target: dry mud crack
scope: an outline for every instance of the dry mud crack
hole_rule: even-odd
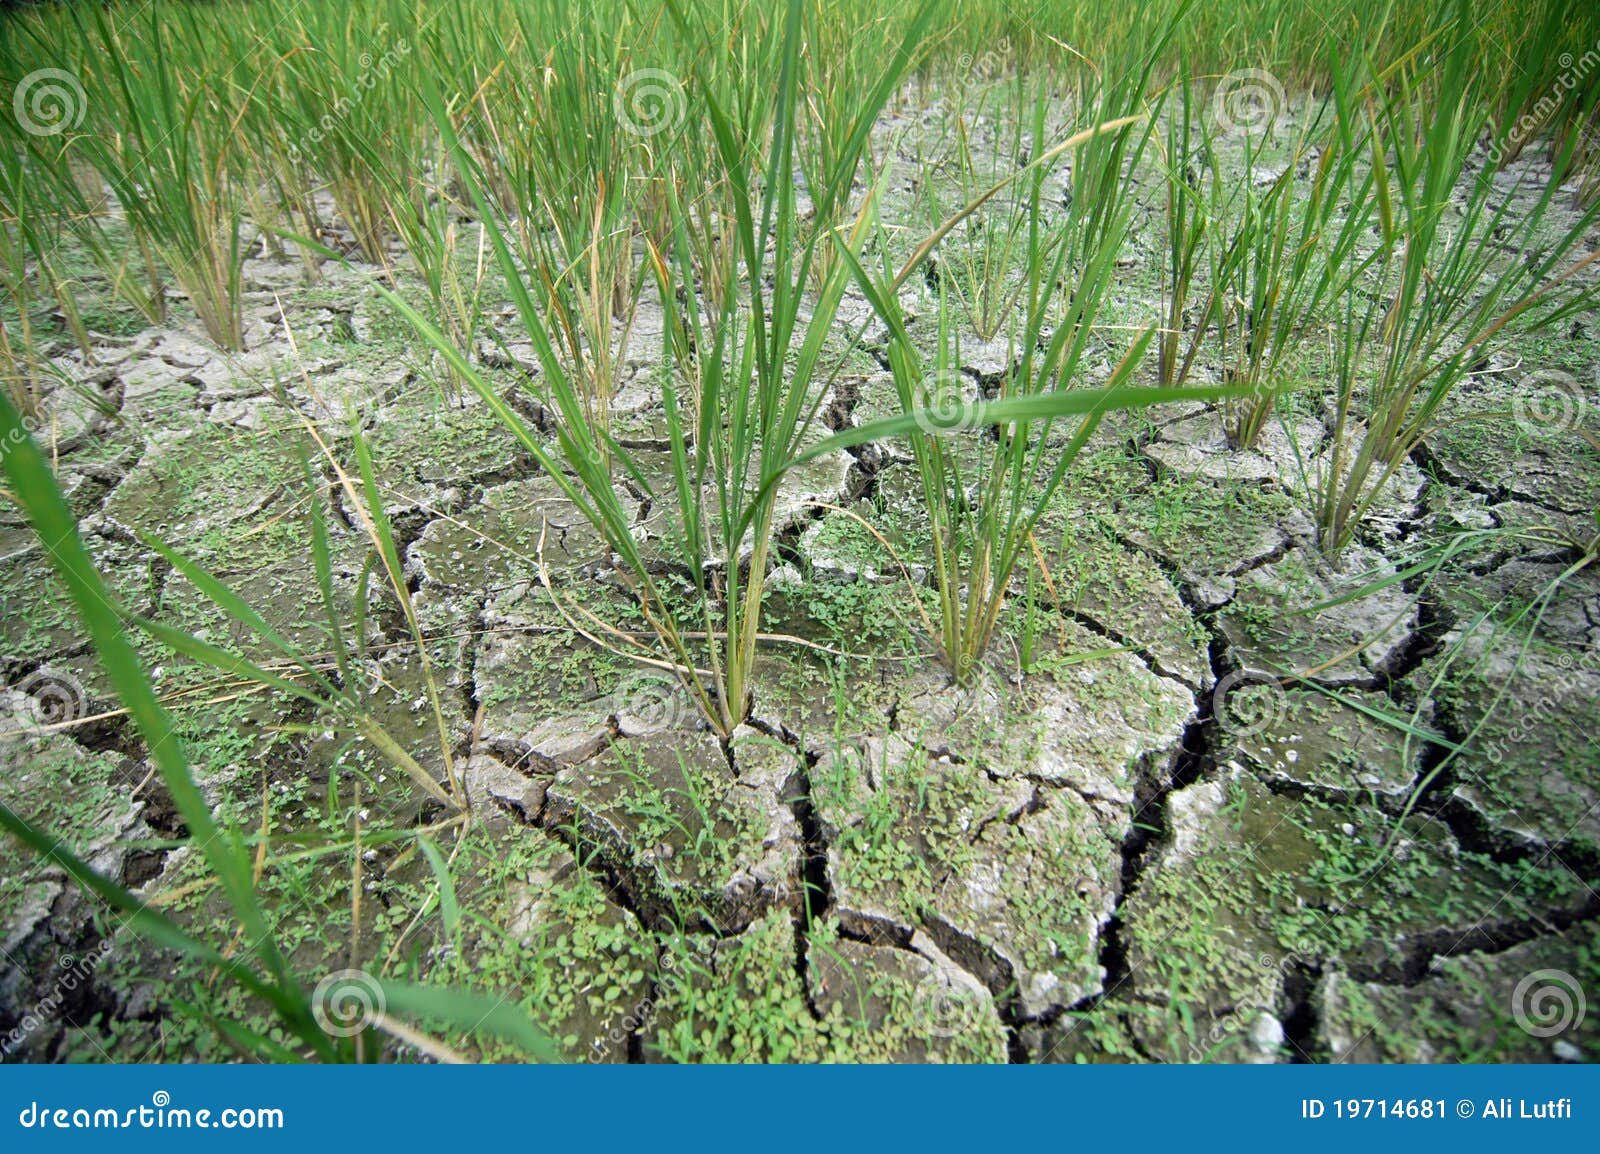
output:
[[[315,303],[247,307],[251,349],[271,347],[286,315],[310,351],[292,375],[262,352],[227,359],[179,329],[149,331],[78,374],[105,404],[54,396],[61,482],[96,559],[128,606],[259,656],[260,650],[142,543],[153,534],[207,565],[296,644],[325,646],[301,523],[302,412],[334,439],[348,414],[363,412],[440,684],[447,743],[494,847],[464,892],[493,927],[455,945],[419,931],[416,965],[522,996],[578,1054],[612,1062],[665,1059],[1128,1060],[1570,1057],[1517,1028],[1509,997],[1524,973],[1581,966],[1600,943],[1600,756],[1591,722],[1600,699],[1600,588],[1592,571],[1562,586],[1527,639],[1492,610],[1536,595],[1572,560],[1556,547],[1495,552],[1432,581],[1406,580],[1342,601],[1362,580],[1399,574],[1411,542],[1472,525],[1581,527],[1596,498],[1593,460],[1575,440],[1522,447],[1441,437],[1418,450],[1340,565],[1322,559],[1305,508],[1308,476],[1329,465],[1325,419],[1293,411],[1250,453],[1227,448],[1219,413],[1196,408],[1142,422],[1108,421],[1037,534],[1050,582],[1022,585],[986,668],[960,686],[934,666],[909,605],[922,585],[909,456],[895,443],[830,455],[785,485],[773,620],[818,645],[764,648],[752,721],[724,743],[703,727],[681,686],[592,645],[573,629],[573,607],[638,628],[614,560],[576,508],[476,403],[436,398],[380,338],[371,300],[336,279]],[[201,886],[191,854],[151,849],[183,834],[120,719],[13,737],[0,744],[0,801],[76,831],[77,847],[96,867],[151,896]],[[263,697],[232,699],[147,646],[162,690],[203,696],[187,725],[210,802],[250,826],[264,803],[291,834],[316,830],[351,753],[326,719]],[[109,688],[19,518],[0,518],[0,635],[7,683],[61,679],[95,715],[114,711]],[[0,1034],[43,994],[60,957],[92,950],[112,926],[56,874],[8,857],[1,923]],[[367,588],[374,710],[443,776],[419,667],[398,615],[362,582],[368,547],[331,473],[316,474],[342,514],[330,523],[337,600],[351,614]],[[157,1029],[152,981],[172,958],[132,942],[67,1015],[28,1035],[30,1056],[67,1056],[70,1028]],[[893,411],[881,348],[855,351],[822,410],[834,430]],[[396,929],[373,910],[410,909],[425,868],[388,848],[367,862],[369,939]],[[642,361],[619,395],[619,436],[665,477],[665,447]],[[633,484],[623,507],[664,574],[667,509]],[[1008,350],[974,343],[959,369],[975,398],[1009,370]],[[372,809],[406,827],[439,818],[389,776]],[[348,877],[314,874],[324,905],[295,911],[310,923],[339,907]],[[251,261],[259,287],[289,273]],[[8,694],[5,712],[25,724],[31,706]],[[1594,1023],[1566,1043],[1594,1054]]]

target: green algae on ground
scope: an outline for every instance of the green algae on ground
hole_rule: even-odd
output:
[[[1600,983],[1600,937],[1590,924],[1494,953],[1466,953],[1437,959],[1417,983],[1399,987],[1360,982],[1337,970],[1326,976],[1318,992],[1318,1011],[1327,1032],[1331,1060],[1345,1062],[1535,1062],[1592,1060],[1600,1049],[1600,1032],[1592,1014],[1584,1014],[1582,991]]]
[[[662,980],[657,1019],[646,1039],[646,1058],[677,1061],[785,1062],[1004,1061],[1005,1035],[993,1005],[982,991],[958,986],[926,957],[908,950],[871,946],[839,937],[832,925],[812,925],[803,970],[796,970],[794,927],[786,917],[772,911],[737,937],[716,940],[672,939],[662,962],[674,961]]]
[[[1507,865],[1457,847],[1448,830],[1427,817],[1413,817],[1401,828],[1360,806],[1271,794],[1250,775],[1237,771],[1223,781],[1198,784],[1171,796],[1172,842],[1123,907],[1133,997],[1200,1024],[1200,1037],[1217,1027],[1225,1038],[1241,1040],[1248,1034],[1239,1012],[1283,1014],[1289,1003],[1287,981],[1333,965],[1391,983],[1433,952],[1539,925],[1551,910],[1581,913],[1588,896],[1579,879],[1562,869],[1529,862]],[[1166,1045],[1164,1030],[1146,1025],[1142,1038],[1153,1054]]]

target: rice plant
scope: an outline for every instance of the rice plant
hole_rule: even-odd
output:
[[[1280,394],[1288,387],[1289,361],[1330,303],[1342,300],[1352,284],[1367,272],[1372,256],[1363,257],[1360,250],[1375,211],[1374,170],[1360,171],[1366,139],[1352,127],[1355,83],[1351,70],[1337,69],[1332,106],[1323,105],[1296,138],[1288,162],[1258,195],[1255,167],[1248,152],[1231,224],[1213,233],[1212,286],[1202,320],[1216,325],[1225,380],[1246,386],[1246,399],[1226,406],[1228,440],[1244,449],[1254,445]]]
[[[884,47],[894,42],[903,11],[866,12],[864,20],[843,18],[839,7],[821,3],[805,6],[801,90],[795,124],[796,174],[808,203],[799,206],[809,232],[823,239],[846,223],[851,206],[837,176],[841,169],[862,166],[869,180],[877,166],[870,139],[858,142],[854,134],[864,115],[869,119],[876,115]],[[835,269],[836,257],[831,243],[817,244],[811,258],[811,289],[821,293]]]
[[[1168,116],[1164,139],[1163,185],[1166,226],[1163,273],[1163,321],[1158,344],[1158,380],[1167,385],[1183,384],[1200,349],[1206,323],[1197,324],[1185,344],[1190,296],[1201,261],[1221,178],[1218,159],[1208,145],[1209,123],[1195,113],[1193,86],[1186,76],[1174,86],[1179,106]]]
[[[35,304],[30,259],[38,250],[36,229],[39,223],[31,203],[29,176],[23,165],[21,153],[8,146],[0,151],[0,283],[7,305],[16,312],[16,323],[0,326],[0,380],[15,409],[30,418],[40,415],[41,391],[33,315]]]
[[[1431,431],[1435,413],[1496,337],[1513,325],[1526,334],[1591,305],[1596,289],[1575,278],[1600,255],[1581,255],[1582,242],[1600,214],[1600,205],[1575,213],[1557,208],[1562,186],[1573,173],[1575,149],[1569,140],[1546,177],[1523,172],[1509,196],[1497,185],[1493,167],[1467,168],[1487,124],[1466,9],[1458,6],[1446,27],[1450,47],[1435,68],[1406,63],[1374,97],[1370,154],[1382,247],[1372,280],[1347,294],[1338,331],[1335,418],[1331,455],[1321,474],[1317,516],[1324,549],[1334,555],[1346,546],[1399,467]]]
[[[119,23],[99,9],[87,21],[76,8],[72,17],[92,56],[84,71],[89,105],[100,129],[73,138],[74,155],[92,167],[110,188],[136,237],[170,274],[189,301],[209,337],[223,349],[238,350],[244,345],[240,289],[243,217],[234,127],[240,113],[220,75],[181,67],[178,60],[204,60],[205,35],[197,14],[185,7],[179,20],[156,8],[136,22]],[[134,26],[142,32],[136,45],[130,38]]]
[[[1037,221],[1029,206],[1042,194],[1047,172],[1036,168],[1028,178],[1014,182],[980,214],[969,216],[939,248],[936,270],[940,287],[955,297],[973,334],[982,341],[994,340],[1010,323],[1027,287],[1027,278],[1021,271],[1029,259],[1048,259],[1049,253],[1034,253],[1031,246],[1059,241],[1062,231],[1030,228]],[[1017,167],[1019,157],[1044,151],[1046,94],[1036,94],[1032,115],[1021,76],[1010,78],[998,93],[978,80],[960,84],[952,101],[949,155],[942,162],[934,161],[923,181],[931,229]],[[973,139],[980,131],[986,140]]]
[[[386,241],[393,236],[392,221],[423,212],[426,191],[422,169],[428,146],[427,124],[399,71],[414,50],[416,12],[398,4],[346,7],[315,6],[272,26],[277,69],[268,81],[272,86],[271,125],[280,136],[271,149],[323,182],[355,248],[369,264],[388,265]]]
[[[613,485],[612,461],[655,497],[643,468],[610,436],[583,381],[575,378],[555,350],[543,301],[525,283],[510,243],[436,94],[427,97],[484,221],[544,374],[533,386],[554,418],[559,458],[444,338],[391,294],[391,299],[495,410],[622,559],[634,595],[663,649],[639,656],[677,671],[714,728],[729,735],[747,715],[777,503],[776,480],[794,461],[827,391],[819,366],[845,284],[845,267],[838,264],[815,302],[803,297],[818,251],[835,237],[803,228],[794,193],[803,6],[797,0],[787,5],[779,81],[768,140],[763,99],[724,108],[697,64],[705,115],[716,139],[720,179],[731,192],[737,221],[734,276],[716,301],[697,302],[695,260],[718,249],[693,233],[698,220],[675,190],[669,191],[674,246],[651,257],[666,318],[667,361],[660,375],[660,394],[672,450],[672,484],[679,508],[671,558],[687,572],[696,620],[679,621],[678,600],[649,563]],[[819,208],[840,203],[848,196],[873,119],[912,57],[927,11],[908,31],[853,123],[850,148],[811,192]],[[691,26],[680,11],[674,14],[687,36]]]
[[[931,562],[939,610],[936,642],[939,657],[959,683],[972,679],[993,637],[1036,526],[1106,414],[1175,400],[1211,398],[1216,391],[1129,387],[1155,333],[1146,329],[1124,351],[1102,387],[1090,390],[1079,385],[1086,359],[1100,338],[1095,325],[1115,275],[1133,209],[1132,180],[1153,133],[1147,117],[1132,115],[1086,125],[1063,141],[1039,150],[1021,175],[1027,181],[1026,312],[1013,345],[1020,359],[998,386],[996,402],[1016,414],[973,442],[956,434],[988,425],[964,394],[951,307],[945,294],[939,298],[937,342],[931,364],[907,329],[895,290],[913,266],[872,276],[850,255],[857,282],[890,327],[889,361],[902,410],[922,426],[910,437],[933,544]],[[1042,181],[1036,175],[1049,160],[1075,147],[1069,209],[1053,228],[1046,225]],[[1092,107],[1104,112],[1140,108],[1149,65],[1125,72]],[[1042,145],[1045,104],[1041,99],[1034,112],[1034,141]],[[1064,432],[1055,430],[1057,417],[1077,418]]]
[[[58,266],[69,229],[68,216],[82,213],[81,187],[61,170],[66,166],[59,151],[9,143],[0,150],[0,292],[16,316],[15,323],[0,327],[0,380],[18,411],[31,418],[40,416],[43,391],[51,381],[66,381],[63,372],[50,362],[51,342],[37,324],[35,313],[52,306],[87,366],[94,363],[95,345],[80,313],[73,281]],[[103,267],[108,262],[105,248],[93,235],[85,246]]]
[[[498,69],[478,90],[465,139],[473,148],[476,172],[487,181],[525,274],[535,281],[537,302],[548,320],[549,334],[568,374],[581,384],[589,422],[600,435],[596,445],[604,453],[612,396],[621,383],[622,363],[642,283],[635,243],[635,206],[643,182],[639,174],[649,158],[636,158],[636,149],[659,153],[671,147],[678,93],[670,82],[646,76],[642,84],[664,84],[659,96],[666,103],[633,126],[618,116],[640,82],[630,80],[628,44],[634,35],[623,6],[574,13],[565,51],[547,54],[532,71],[521,64],[542,28],[556,21],[560,5],[518,6],[510,31],[497,31]]]

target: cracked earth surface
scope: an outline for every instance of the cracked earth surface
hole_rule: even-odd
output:
[[[1324,413],[1287,405],[1255,451],[1229,450],[1218,413],[1194,407],[1105,424],[1036,534],[1049,581],[1018,589],[985,669],[958,687],[929,658],[912,610],[917,534],[910,461],[892,443],[825,457],[785,482],[772,630],[807,641],[764,648],[750,723],[721,742],[671,681],[606,654],[572,629],[572,606],[638,626],[600,538],[479,405],[437,397],[426,360],[398,345],[395,324],[348,272],[295,294],[298,265],[264,256],[247,262],[249,353],[225,358],[176,326],[109,343],[97,367],[61,362],[95,398],[61,390],[50,399],[58,471],[91,549],[121,598],[218,644],[250,644],[142,541],[153,534],[205,564],[299,645],[324,648],[304,536],[300,413],[329,431],[360,413],[384,484],[462,781],[477,807],[479,848],[462,859],[463,932],[402,932],[430,879],[416,855],[378,846],[364,856],[365,905],[353,915],[344,860],[264,882],[305,965],[331,968],[328,932],[405,945],[394,965],[517,998],[576,1056],[596,1060],[1552,1060],[1596,1055],[1595,1016],[1554,1044],[1517,1027],[1512,992],[1527,973],[1556,969],[1600,991],[1600,658],[1600,577],[1591,569],[1562,584],[1531,630],[1506,620],[1558,576],[1570,558],[1511,541],[1424,581],[1400,573],[1411,548],[1465,527],[1581,526],[1600,489],[1596,452],[1573,437],[1497,438],[1465,424],[1421,447],[1339,564],[1322,559],[1303,497],[1329,432]],[[90,723],[14,732],[0,747],[5,803],[71,830],[79,852],[107,874],[196,923],[219,918],[167,798],[131,739],[37,543],[9,510],[0,515],[0,619],[9,717],[27,719],[29,679],[55,678],[82,691]],[[438,814],[302,704],[220,691],[146,645],[160,687],[179,707],[208,799],[244,824],[309,835],[360,775],[372,820],[422,826]],[[60,874],[7,852],[0,889],[0,1033],[12,1030],[66,956],[87,954],[112,928]],[[434,774],[445,768],[405,628],[362,578],[366,545],[331,473],[319,473],[340,515],[331,527],[337,592],[348,611],[369,613],[370,708]],[[90,1056],[119,1036],[161,1049],[159,1004],[185,981],[170,954],[126,941],[23,1050],[32,1057]],[[895,405],[870,323],[823,407],[833,429],[868,420]],[[619,405],[619,440],[667,469],[639,355]],[[1501,404],[1516,375],[1495,368],[1459,390],[1457,416]],[[1006,350],[974,342],[960,366],[975,396],[1007,368]],[[635,488],[627,500],[642,540],[660,539],[665,511]],[[294,374],[275,372],[287,324],[301,352]],[[1559,355],[1593,357],[1594,341],[1578,325]],[[660,329],[647,299],[633,338]],[[1426,733],[1466,747],[1448,762]]]

